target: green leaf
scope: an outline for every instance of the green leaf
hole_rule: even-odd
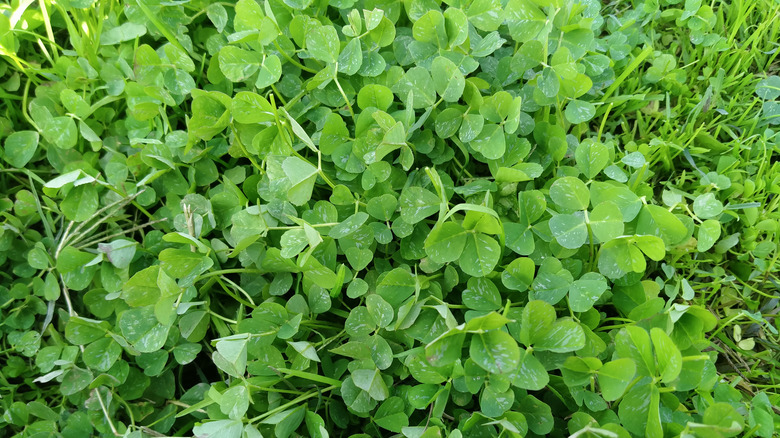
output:
[[[431,73],[436,91],[446,102],[455,102],[459,100],[463,93],[465,86],[465,78],[463,74],[455,63],[448,59],[442,56],[435,58],[431,66]]]
[[[386,221],[390,220],[398,207],[398,201],[395,196],[389,194],[385,194],[380,196],[372,198],[369,201],[366,208],[367,212],[373,217],[379,220]]]
[[[120,357],[122,352],[122,348],[117,342],[110,338],[102,338],[88,345],[84,350],[82,357],[84,364],[91,369],[101,372],[105,372],[109,370]]]
[[[230,229],[230,234],[232,238],[236,243],[234,253],[237,253],[250,245],[260,237],[265,234],[267,227],[264,219],[260,213],[258,207],[254,206],[237,212],[232,215],[231,220],[232,225]]]
[[[353,75],[356,74],[362,65],[363,61],[363,55],[362,55],[360,39],[354,38],[348,42],[340,54],[338,59],[339,67],[339,72],[349,75]]]
[[[225,46],[220,51],[218,56],[219,60],[219,66],[222,72],[227,79],[233,82],[238,82],[245,81],[256,72],[263,61],[262,54],[252,51],[244,50],[235,46]]]
[[[703,414],[703,423],[714,427],[704,433],[716,433],[721,436],[736,436],[740,434],[744,427],[744,418],[731,404],[723,402],[716,402],[709,406]]]
[[[272,415],[262,421],[262,423],[275,425],[274,430],[275,436],[279,438],[287,438],[294,433],[303,421],[305,416],[306,410],[306,406],[298,406]]]
[[[170,327],[159,323],[154,313],[153,306],[145,306],[147,307],[134,308],[127,310],[121,314],[118,321],[118,325],[125,339],[132,344],[135,349],[142,353],[150,353],[159,350],[165,343],[168,333]]]
[[[479,136],[483,129],[484,125],[484,117],[478,114],[465,114],[463,117],[458,134],[460,140],[467,143],[472,141]],[[489,143],[485,143],[485,139],[483,139],[483,146],[489,146]],[[497,135],[494,131],[493,136]]]
[[[630,243],[630,237],[611,240],[603,245],[599,253],[598,267],[600,272],[609,278],[615,279],[621,277],[629,272],[644,272],[646,265],[646,261],[640,250],[635,246]]]
[[[606,166],[609,160],[609,152],[606,146],[602,143],[586,139],[576,147],[575,156],[578,169],[590,180],[600,173]]]
[[[366,268],[373,258],[373,253],[371,250],[363,248],[352,247],[345,250],[344,252],[349,262],[351,267],[357,271],[362,270]],[[297,250],[296,255],[304,248],[302,247]],[[305,242],[303,246],[305,247]]]
[[[202,344],[190,343],[185,343],[176,346],[173,351],[174,359],[175,357],[176,362],[182,365],[188,364],[194,361],[200,352],[202,348]]]
[[[592,204],[596,206],[608,201],[616,203],[622,214],[624,222],[629,222],[633,220],[640,211],[643,205],[639,197],[626,186],[615,182],[613,184],[595,181],[591,183],[591,196]]]
[[[488,34],[478,42],[472,51],[472,56],[482,58],[491,55],[503,45],[507,41],[501,37],[497,31],[493,31]]]
[[[37,132],[33,131],[19,131],[12,134],[7,137],[4,144],[4,152],[3,157],[12,167],[23,168],[32,158],[36,152],[39,141],[39,136]]]
[[[230,121],[232,103],[232,99],[228,96],[222,93],[215,91],[206,92],[201,90],[196,89],[192,91],[193,100],[191,106],[192,116],[188,123],[189,134],[194,137],[203,140],[209,140],[224,130],[228,125]]]
[[[459,259],[466,244],[467,234],[461,225],[454,222],[444,222],[434,227],[425,240],[425,250],[427,255],[436,263],[446,263],[453,262]]]
[[[507,265],[501,275],[502,284],[509,289],[522,292],[528,289],[534,279],[535,267],[534,262],[529,258],[525,257],[521,257],[515,259]]]
[[[242,421],[238,420],[233,420],[223,419],[225,420],[220,420],[208,422],[194,426],[193,431],[196,437],[225,438],[241,438],[244,426]]]
[[[297,157],[287,157],[282,164],[282,168],[287,178],[290,182],[291,186],[287,193],[289,201],[295,205],[302,205],[309,201],[318,173],[318,169],[309,163]]]
[[[652,353],[652,349],[650,337],[645,329],[635,326],[629,326],[620,330],[617,335],[615,341],[615,349],[617,357],[632,359],[636,364],[638,374],[644,376],[654,376],[656,371],[655,360]]]
[[[506,141],[503,129],[499,125],[491,124],[485,124],[482,128],[477,136],[470,142],[470,146],[476,151],[482,154],[488,159],[498,159],[502,157],[506,150]]]
[[[509,108],[504,127],[506,134],[513,134],[516,132],[520,125],[521,116],[525,113],[522,112],[522,97],[517,97],[513,99],[513,100]]]
[[[687,236],[687,230],[683,223],[669,211],[659,206],[653,205],[645,205],[642,209],[639,215],[636,229],[638,234],[643,234],[654,235],[662,238],[667,247],[678,244]]]
[[[699,225],[697,237],[697,250],[700,252],[705,252],[712,248],[712,246],[719,240],[721,233],[721,226],[719,222],[709,218]]]
[[[288,344],[303,357],[309,360],[317,362],[321,361],[313,345],[306,341],[300,341],[292,342],[288,341]]]
[[[207,16],[214,25],[218,32],[222,32],[227,24],[228,20],[228,15],[226,10],[224,6],[218,3],[214,3],[209,5],[206,9]]]
[[[621,159],[621,162],[633,168],[640,168],[646,164],[646,159],[641,152],[636,151],[628,154]]]
[[[534,348],[541,351],[545,350],[558,353],[562,353],[579,350],[585,346],[586,338],[583,330],[578,323],[573,320],[564,318],[558,320],[545,331],[535,335],[533,344]]]
[[[662,260],[666,253],[663,240],[655,236],[635,236],[635,242],[638,248],[648,257],[653,260],[658,261]]]
[[[100,252],[104,253],[106,257],[113,266],[120,269],[123,269],[128,267],[136,254],[137,242],[125,239],[117,239],[107,243],[101,243],[97,245]]]
[[[91,372],[78,367],[73,367],[62,375],[62,382],[59,388],[63,395],[68,396],[76,394],[86,388],[93,380],[93,376]]]
[[[495,31],[504,20],[502,13],[501,3],[497,0],[476,0],[470,4],[466,11],[470,23],[479,30],[487,32]]]
[[[650,331],[650,333],[657,360],[658,369],[662,382],[669,383],[675,380],[679,375],[681,371],[683,362],[682,354],[672,340],[664,331],[654,326]]]
[[[483,414],[489,417],[498,417],[502,415],[511,408],[515,400],[514,393],[510,388],[503,391],[498,390],[495,385],[487,385],[483,390],[480,399],[480,408]]]
[[[435,103],[436,90],[433,81],[429,72],[421,67],[412,67],[393,85],[392,90],[403,101],[405,105],[410,106],[415,109],[425,108],[431,106]],[[412,98],[412,102],[407,102],[410,95]]]
[[[361,307],[356,307],[351,310],[345,322],[345,331],[350,335],[357,338],[364,337],[368,335],[377,328],[376,322],[373,317],[368,311],[366,307],[360,306]]]
[[[415,278],[407,271],[401,268],[396,268],[379,278],[376,288],[377,293],[394,308],[398,308],[402,303],[414,293],[416,286]]]
[[[401,219],[410,224],[416,224],[429,216],[439,211],[441,201],[437,195],[423,188],[412,186],[403,190],[399,199]]]
[[[305,419],[306,426],[310,436],[313,438],[328,438],[329,435],[324,421],[321,416],[307,409]]]
[[[564,113],[568,123],[577,124],[589,121],[595,116],[596,108],[592,103],[575,99],[570,101],[567,105]]]
[[[462,358],[462,349],[466,334],[459,330],[451,331],[446,332],[429,343],[425,348],[425,354],[426,358],[430,364],[436,367],[443,367],[451,364]]]
[[[595,237],[601,242],[605,242],[623,235],[624,229],[623,216],[618,206],[610,201],[598,203],[588,215],[588,222]]]
[[[531,286],[533,299],[543,300],[551,304],[557,304],[565,296],[569,289],[573,280],[571,273],[563,267],[560,261],[552,257],[547,257],[542,262],[535,278]]]
[[[336,239],[347,237],[356,231],[365,223],[369,216],[366,212],[359,212],[352,215],[337,225],[333,227],[329,233],[329,237]]]
[[[523,309],[521,323],[521,329],[519,338],[520,342],[527,346],[533,344],[537,336],[546,332],[556,320],[556,316],[554,308],[549,304],[540,300],[532,300]]]
[[[72,316],[68,321],[65,327],[65,338],[73,344],[80,345],[91,343],[105,337],[107,330],[111,327],[106,323],[76,316]]]
[[[265,98],[255,93],[245,91],[241,91],[234,96],[232,102],[233,117],[240,123],[247,124],[266,122],[274,120],[275,110]]]
[[[577,178],[571,177],[563,177],[556,180],[550,187],[550,197],[556,205],[566,210],[586,210],[590,201],[590,194],[585,184]]]
[[[301,10],[303,10],[307,8],[312,4],[313,0],[285,0],[284,3],[294,9]]]
[[[369,312],[381,329],[382,328],[386,327],[394,320],[394,308],[378,294],[372,294],[367,297],[366,302],[366,306]]]
[[[598,380],[602,395],[606,401],[613,401],[619,399],[622,395],[635,376],[636,370],[635,362],[628,358],[623,358],[614,360],[603,365],[598,371]]]
[[[265,55],[260,65],[256,81],[255,82],[255,86],[260,89],[270,86],[279,81],[282,73],[282,67],[280,58],[274,54]]]
[[[608,288],[607,280],[600,274],[592,272],[588,272],[578,279],[573,282],[569,290],[569,304],[572,311],[577,312],[586,312],[593,306]]]
[[[549,374],[542,364],[531,352],[520,349],[520,363],[516,372],[512,377],[512,384],[520,388],[535,391],[540,390],[549,384]]]
[[[658,388],[651,383],[641,383],[634,386],[623,398],[618,408],[618,415],[624,427],[634,434],[642,436],[661,436],[663,435],[650,435],[648,432],[654,433],[659,432],[660,424],[660,416],[658,412],[659,397],[658,396]]]
[[[217,367],[229,375],[235,377],[242,377],[246,369],[247,357],[247,345],[249,340],[247,336],[240,334],[218,340],[216,344],[216,350],[212,354],[212,359]]]
[[[312,57],[320,61],[327,63],[336,63],[340,51],[340,45],[338,35],[334,26],[320,26],[306,33],[306,47]]]
[[[394,97],[391,90],[383,85],[375,84],[370,84],[361,88],[358,93],[357,100],[358,106],[362,109],[373,107],[377,108],[383,111],[387,110],[393,102]]]
[[[378,369],[368,370],[370,369],[360,369],[352,372],[351,376],[355,386],[367,392],[372,399],[379,401],[387,399],[389,395],[389,391]]]
[[[373,416],[374,421],[378,426],[383,428],[392,432],[400,433],[402,429],[409,425],[409,419],[405,412],[405,405],[402,398],[393,396],[395,397],[390,397],[381,404]]]
[[[513,372],[518,366],[520,362],[520,350],[515,341],[507,332],[499,329],[472,335],[469,351],[470,358],[480,366],[487,371],[494,374],[507,374]]]
[[[550,230],[555,237],[557,241],[562,247],[570,249],[577,249],[583,245],[588,239],[588,231],[586,221],[582,212],[577,212],[573,214],[560,214],[552,217],[549,222]],[[622,220],[620,224],[622,228]]]
[[[767,77],[759,82],[756,86],[755,92],[761,99],[766,100],[776,100],[780,95],[780,76],[773,75]]]
[[[693,209],[695,214],[702,219],[712,219],[718,217],[723,211],[723,204],[716,198],[714,193],[711,192],[697,196],[693,203]]]
[[[212,267],[214,263],[212,259],[203,254],[195,253],[189,250],[168,248],[160,252],[159,256],[161,269],[171,277],[180,279],[178,283],[180,287],[188,287],[194,283],[198,276]]]
[[[468,288],[463,290],[462,295],[462,302],[469,308],[474,310],[483,311],[497,310],[501,307],[502,301],[497,287],[492,281],[485,278],[472,277],[468,281]]]
[[[549,67],[545,67],[537,81],[537,86],[544,96],[548,98],[554,98],[558,93],[560,89],[560,79],[553,69]]]
[[[501,249],[498,243],[492,238],[479,232],[467,233],[465,246],[458,260],[459,265],[466,274],[476,277],[483,277],[491,273],[497,265],[501,255]]]
[[[78,130],[76,127],[76,123],[71,117],[55,117],[48,120],[41,126],[43,137],[46,141],[61,149],[70,149],[74,147],[78,141]]]
[[[370,39],[380,47],[384,47],[390,45],[395,40],[396,34],[396,30],[392,21],[387,16],[383,16],[378,25],[369,32]]]
[[[138,38],[146,34],[146,27],[140,24],[130,22],[126,22],[116,27],[109,28],[104,31],[100,37],[100,45],[115,45],[121,42],[128,41]]]
[[[427,12],[414,22],[412,29],[412,34],[415,40],[425,43],[429,43],[443,47],[448,44],[447,31],[445,24],[445,17],[438,9]]]
[[[91,184],[82,184],[70,190],[61,204],[62,211],[67,219],[76,222],[82,222],[91,218],[95,213],[99,206],[98,194],[95,185]]]
[[[599,359],[592,357],[586,357],[570,356],[565,361],[561,370],[564,381],[568,387],[573,387],[585,385],[590,383],[593,372],[597,370],[603,365]]]
[[[527,395],[519,401],[519,407],[517,410],[527,418],[529,430],[538,435],[547,435],[553,430],[554,420],[550,406],[542,402],[532,395]]]
[[[219,404],[221,412],[229,417],[229,418],[237,420],[242,418],[248,409],[250,401],[249,396],[249,392],[246,386],[240,385],[236,386],[233,386],[223,393]]]
[[[131,307],[140,307],[152,305],[158,301],[161,295],[161,292],[157,282],[160,271],[159,266],[152,266],[136,273],[125,285],[122,292],[122,297]]]

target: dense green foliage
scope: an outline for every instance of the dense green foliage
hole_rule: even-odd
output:
[[[181,436],[236,438],[311,436],[495,437],[773,436],[780,427],[780,348],[778,343],[780,144],[779,19],[777,1],[640,0],[603,5],[595,0],[246,0],[233,2],[136,0],[18,0],[0,6],[0,339],[0,437]]]

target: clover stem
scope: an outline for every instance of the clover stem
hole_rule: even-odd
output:
[[[319,176],[322,178],[331,189],[335,189],[335,185],[331,179],[327,176],[321,168],[319,168],[318,171]],[[319,225],[322,226],[324,225]]]
[[[212,271],[203,274],[198,277],[196,281],[199,280],[214,276],[221,276],[227,274],[241,273],[254,274],[259,274],[263,272],[257,269],[237,268],[230,268],[232,269],[227,269]]]
[[[219,314],[209,309],[206,311],[213,316],[215,317],[231,324],[237,324],[237,321],[230,319]]]
[[[132,409],[128,402],[118,395],[119,394],[114,393],[113,396],[124,406],[127,413],[130,419],[130,422],[131,426],[135,426],[135,420],[134,415],[132,411]]]
[[[322,390],[317,389],[309,392],[298,397],[289,402],[279,406],[271,410],[249,420],[248,424],[252,424],[262,420],[263,419],[285,410],[313,397],[317,396],[323,392],[326,392],[337,388],[339,386],[332,385]],[[281,371],[281,368],[276,370]]]
[[[249,153],[241,141],[236,131],[235,126],[231,123],[230,127],[233,132],[233,137],[235,142],[240,148],[246,158],[250,161],[252,165],[262,173],[263,173],[263,169],[254,159]]]
[[[69,315],[72,316],[76,316],[77,314],[74,309],[70,297],[67,285],[65,283],[64,279],[61,274],[60,276],[60,280],[62,284],[63,289],[62,290],[62,295],[64,296]]]
[[[353,123],[356,123],[355,115],[352,108],[348,98],[347,97],[338,79],[338,74],[334,75],[334,81],[337,86],[338,89],[345,102],[349,112],[353,121]],[[338,65],[336,65],[336,68],[338,68]]]
[[[243,288],[233,281],[228,278],[224,276],[220,276],[219,278],[230,284],[234,287],[246,297],[251,306],[256,307],[256,305],[249,294]]]
[[[595,252],[594,235],[590,223],[588,219],[587,211],[584,211],[585,217],[586,227],[588,232],[589,244],[589,271],[593,271],[594,266]]]
[[[274,41],[273,43],[275,47],[286,60],[300,69],[314,74],[318,73],[317,71],[311,68],[305,66],[301,63],[295,60],[288,54],[282,49],[278,42]]]
[[[48,39],[51,45],[54,61],[58,60],[59,56],[56,45],[54,42],[53,27],[52,29],[50,18],[47,10],[45,1],[39,0],[39,6],[41,10],[41,14],[43,18],[45,28]]]
[[[36,129],[36,131],[41,132],[41,128],[37,126],[37,124],[32,120],[27,111],[27,102],[29,91],[30,83],[32,79],[28,78],[27,82],[26,82],[22,98],[22,104],[21,111],[23,116],[27,121],[30,125]]]
[[[271,87],[276,96],[279,100],[284,108],[285,105],[286,107],[286,103],[284,99],[276,88],[275,85],[271,84]]]
[[[302,91],[291,99],[287,101],[287,103],[283,106],[285,109],[293,105],[298,102],[301,98],[307,94],[306,90]]]
[[[112,421],[106,406],[101,395],[99,391],[99,387],[93,390],[95,393],[99,402],[102,411],[107,421],[112,432],[116,436],[122,436],[117,430]]]

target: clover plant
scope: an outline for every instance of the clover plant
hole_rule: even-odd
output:
[[[651,0],[605,4],[592,0],[240,0],[236,2],[135,0],[40,0],[0,4],[0,141],[3,145],[0,172],[0,334],[0,437],[187,436],[216,438],[309,437],[656,437],[773,436],[778,428],[778,195],[780,191],[777,53],[777,5],[769,0],[706,4],[698,0]]]

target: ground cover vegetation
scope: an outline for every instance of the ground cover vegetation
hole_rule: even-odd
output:
[[[240,0],[236,2],[136,0],[18,0],[0,5],[0,437],[123,436],[272,437],[487,437],[774,436],[780,424],[780,348],[777,323],[780,166],[779,4],[775,1],[657,0],[602,3],[592,0]]]

